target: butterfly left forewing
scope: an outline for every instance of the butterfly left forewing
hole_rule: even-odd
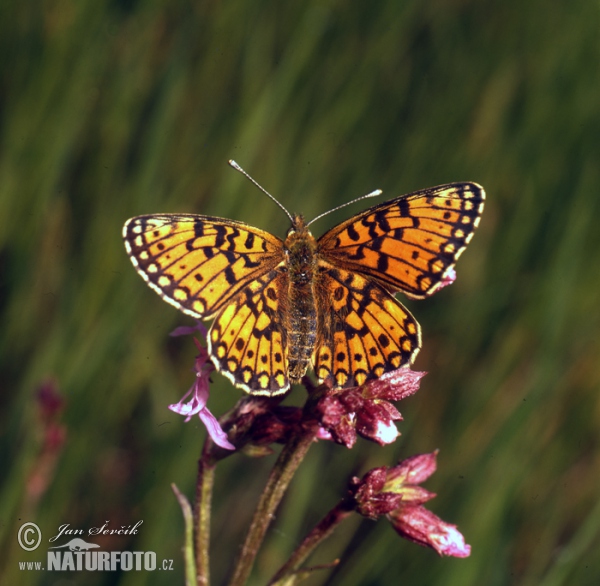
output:
[[[266,232],[236,221],[192,214],[153,214],[133,218],[127,221],[123,229],[123,237],[127,251],[137,271],[162,298],[182,311],[198,319],[207,319],[216,313],[234,298],[236,294],[248,284],[271,270],[283,260],[282,241]]]
[[[407,309],[377,283],[357,273],[340,269],[322,260],[318,281],[319,295],[318,336],[312,360],[315,372],[320,382],[328,380],[337,388],[346,388],[360,385],[385,373],[411,364],[420,348],[421,342],[419,325]]]
[[[442,284],[470,240],[481,216],[485,195],[482,187],[474,183],[453,183],[415,192],[372,207],[333,228],[321,237],[318,242],[320,253],[336,264],[372,277],[394,291],[400,290],[412,298],[424,298],[435,292]]]

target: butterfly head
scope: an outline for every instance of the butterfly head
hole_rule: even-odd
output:
[[[294,214],[291,216],[292,224],[288,231],[286,235],[286,240],[292,238],[296,238],[311,234],[308,229],[307,224],[304,218],[301,214]]]

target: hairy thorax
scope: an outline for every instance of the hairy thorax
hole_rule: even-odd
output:
[[[317,317],[315,293],[315,288],[317,265],[317,243],[305,224],[304,219],[300,216],[296,216],[292,227],[288,232],[284,245],[288,275],[287,328],[289,355],[289,376],[292,382],[298,382],[305,373],[310,363],[317,336]]]

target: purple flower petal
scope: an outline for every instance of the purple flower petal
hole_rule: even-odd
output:
[[[436,470],[437,449],[435,452],[412,456],[402,461],[397,465],[389,469],[388,474],[388,490],[392,490],[393,486],[401,486],[407,484],[415,485],[420,484],[429,478]]]
[[[227,434],[224,432],[215,416],[205,407],[200,411],[199,416],[200,420],[204,423],[208,433],[214,443],[224,449],[235,450],[235,446],[229,442]]]
[[[421,379],[427,372],[414,371],[407,367],[403,367],[398,369],[384,374],[379,378],[367,383],[366,388],[365,396],[369,398],[387,399],[393,401],[401,400],[412,395],[418,391]]]
[[[373,434],[370,437],[374,440],[381,445],[386,445],[394,442],[400,434],[399,433],[396,427],[392,422],[386,423],[381,420],[376,423],[376,427]]]
[[[202,422],[205,426],[209,435],[215,444],[225,449],[236,450],[235,446],[229,442],[227,435],[222,429],[213,414],[208,410],[207,405],[209,394],[209,376],[214,367],[209,361],[209,357],[207,351],[194,339],[199,350],[199,354],[195,359],[196,381],[184,396],[178,403],[169,405],[169,409],[185,417],[185,422],[189,422],[193,415],[197,414]],[[185,402],[191,394],[193,398]]]
[[[207,328],[201,322],[197,321],[195,326],[180,326],[174,329],[169,335],[173,337],[187,335],[192,335],[198,332],[200,333],[202,337],[206,339],[207,333]]]

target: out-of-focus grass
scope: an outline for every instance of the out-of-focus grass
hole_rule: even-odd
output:
[[[259,585],[343,491],[349,476],[418,452],[440,448],[440,469],[426,486],[440,494],[430,507],[446,520],[458,523],[474,551],[468,560],[439,559],[431,552],[400,540],[387,524],[350,521],[310,562],[325,563],[340,555],[341,566],[314,579],[313,584],[452,584],[595,585],[599,582],[599,404],[600,158],[598,7],[590,2],[376,2],[211,2],[153,1],[27,3],[6,0],[0,8],[0,265],[1,276],[0,571],[6,584],[165,584],[163,573],[57,575],[17,570],[17,562],[43,559],[46,547],[29,554],[17,547],[16,532],[24,521],[36,521],[48,539],[64,523],[83,528],[144,522],[138,536],[101,540],[104,549],[152,550],[176,563],[168,583],[182,583],[182,519],[169,486],[174,481],[191,496],[203,430],[165,410],[191,385],[194,348],[189,340],[166,338],[174,325],[190,322],[146,288],[126,259],[119,232],[125,219],[138,213],[188,211],[233,217],[284,235],[282,212],[224,163],[234,158],[291,210],[312,216],[380,186],[387,197],[447,181],[474,180],[486,186],[489,199],[480,229],[458,266],[458,282],[428,301],[407,303],[424,327],[424,347],[415,366],[430,372],[418,394],[400,406],[405,418],[400,441],[385,450],[362,443],[351,451],[321,443],[312,449],[291,489],[254,576]],[[223,582],[271,461],[233,457],[219,466],[214,516],[214,583]],[[40,465],[41,436],[34,397],[46,377],[54,377],[67,401],[62,420],[67,429],[67,443],[39,501],[32,495],[30,478]],[[216,374],[210,407],[222,414],[240,395]],[[360,208],[360,204],[315,224],[317,234]]]

